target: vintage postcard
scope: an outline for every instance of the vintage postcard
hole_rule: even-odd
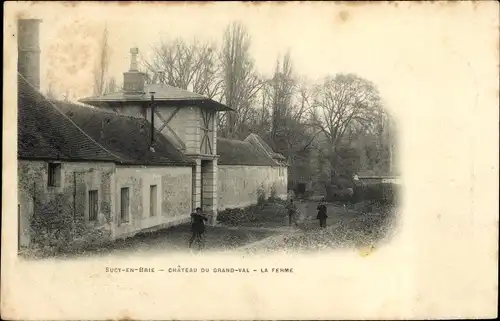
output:
[[[498,279],[498,191],[499,7],[497,2],[62,2],[41,1],[4,3],[2,255],[1,316],[8,320],[278,320],[493,318],[497,317]]]

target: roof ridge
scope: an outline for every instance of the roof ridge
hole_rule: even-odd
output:
[[[178,90],[182,91],[199,96],[199,97],[196,98],[212,99],[207,96],[204,95],[197,92],[182,88],[165,83],[162,83],[158,84],[145,84],[145,88],[151,86],[164,86],[172,88]]]
[[[254,134],[254,137],[259,137],[257,138],[256,139],[256,140],[260,146],[263,151],[264,151],[266,155],[267,154],[268,157],[274,161],[274,158],[273,157],[267,150],[260,140],[261,140],[263,139],[259,136]],[[258,139],[259,138],[261,139]],[[271,149],[272,151],[272,148]]]
[[[245,143],[250,144],[250,143],[243,140],[233,139],[226,138],[222,137],[217,137],[217,139],[225,140],[230,142],[234,142]]]
[[[114,112],[105,110],[86,104],[79,105],[74,103],[62,101],[57,101],[60,102],[73,106],[80,107],[87,109],[95,113],[100,114],[106,114],[119,118],[125,118],[140,121],[148,121],[147,119],[143,118],[138,118],[133,116],[121,114]]]
[[[97,146],[99,147],[113,157],[120,161],[122,159],[116,155],[108,150],[100,144],[97,142],[91,137],[63,112],[58,108],[56,106],[52,101],[46,99],[44,95],[32,84],[20,73],[18,71],[18,76],[20,76],[34,91],[38,93],[42,96],[44,100],[48,102],[50,106],[51,106],[58,112],[83,134]]]

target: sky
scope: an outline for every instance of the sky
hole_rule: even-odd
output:
[[[220,42],[225,27],[233,21],[241,21],[247,28],[252,39],[251,52],[259,72],[268,74],[272,72],[277,58],[290,49],[296,74],[318,83],[323,77],[337,73],[355,73],[375,83],[379,89],[386,106],[395,112],[404,106],[411,97],[422,97],[439,86],[440,90],[450,93],[456,88],[478,86],[477,80],[481,71],[471,65],[471,61],[492,58],[475,56],[479,47],[492,46],[491,38],[483,32],[489,23],[493,26],[498,17],[493,14],[473,15],[478,9],[472,5],[464,6],[450,6],[413,5],[404,2],[397,5],[378,4],[347,5],[333,2],[272,4],[216,3],[207,4],[161,3],[120,4],[112,3],[79,3],[75,4],[57,3],[44,3],[26,4],[20,15],[43,19],[40,30],[41,66],[41,87],[44,92],[50,82],[58,94],[69,92],[72,99],[81,98],[92,94],[93,79],[92,73],[98,52],[98,42],[106,24],[109,32],[110,58],[109,74],[122,82],[122,73],[128,69],[131,47],[138,47],[142,59],[150,58],[152,45],[163,39],[178,37]],[[470,96],[468,101],[474,101],[475,97]]]

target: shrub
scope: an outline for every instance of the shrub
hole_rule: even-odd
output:
[[[39,198],[35,205],[33,214],[30,218],[30,230],[31,240],[35,251],[40,251],[44,255],[71,252],[95,246],[109,239],[110,231],[105,229],[103,230],[95,227],[87,228],[84,215],[79,215],[75,216],[71,197],[66,194],[56,194],[53,198],[46,200]]]
[[[383,204],[391,205],[395,205],[397,201],[397,185],[388,183],[379,183],[375,184],[360,185],[355,187],[354,192],[355,200],[356,202],[365,201],[371,201]]]
[[[246,224],[251,224],[252,226],[259,225],[264,225],[270,222],[282,222],[284,217],[286,216],[286,211],[285,206],[286,201],[279,199],[273,204],[267,204],[267,206],[252,205],[245,208],[239,208],[227,209],[218,213],[218,222],[229,225],[233,225],[240,226]]]
[[[277,190],[275,184],[274,184],[271,186],[269,200],[270,202],[274,202],[278,199]]]
[[[38,246],[43,248],[48,247],[60,251],[72,240],[74,231],[73,208],[68,196],[61,194],[57,194],[54,198],[45,203],[38,202],[35,206],[34,212],[30,219],[31,238],[35,246]]]
[[[360,203],[373,202],[378,204],[395,205],[397,201],[397,185],[385,183],[379,183],[375,184],[360,184],[354,186],[352,196],[348,193],[348,189],[339,187],[332,185],[327,187],[327,201],[331,202],[348,203],[353,204]]]
[[[265,191],[264,186],[262,183],[261,185],[257,190],[257,204],[260,205],[264,205],[266,202],[266,195]]]

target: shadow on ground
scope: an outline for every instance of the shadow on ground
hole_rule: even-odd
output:
[[[191,228],[189,224],[181,225],[158,231],[138,234],[133,237],[118,240],[101,245],[97,245],[83,249],[49,254],[31,251],[27,253],[21,254],[23,258],[30,259],[53,258],[64,259],[68,259],[86,256],[134,255],[135,256],[156,254],[159,255],[165,255],[182,252],[189,252],[188,243],[191,233]],[[258,231],[236,230],[229,229],[217,226],[207,226],[205,237],[205,252],[231,250],[246,244],[258,241],[275,234],[269,231]],[[197,251],[196,246],[192,246],[194,250]]]

